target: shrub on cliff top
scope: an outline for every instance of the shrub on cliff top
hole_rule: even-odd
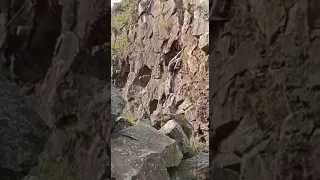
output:
[[[133,18],[136,13],[137,13],[138,5],[138,1],[136,0],[123,0],[121,3],[122,11],[118,12],[112,17],[111,26],[117,29],[120,29],[125,26],[133,23]]]

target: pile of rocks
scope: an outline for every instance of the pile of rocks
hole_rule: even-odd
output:
[[[123,124],[124,120],[119,117],[115,127],[123,127],[114,129],[111,139],[111,161],[112,177],[119,179],[161,179],[165,180],[196,179],[200,177],[201,170],[209,166],[209,154],[204,152],[199,153],[191,158],[185,159],[184,156],[187,152],[189,143],[189,139],[184,130],[179,123],[180,122],[173,119],[166,122],[159,130],[152,126],[152,122],[146,119],[141,119],[134,125],[129,127],[121,124]],[[112,104],[116,103],[116,106],[120,108],[125,106],[120,104],[126,102],[118,100],[122,98],[119,92],[117,94],[117,101],[112,100]],[[114,115],[120,116],[123,109],[114,109],[113,114]]]

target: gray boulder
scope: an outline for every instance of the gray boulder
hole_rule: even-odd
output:
[[[177,167],[170,169],[169,173],[170,175],[171,180],[186,180],[196,179],[200,170],[204,168],[209,167],[209,154],[207,153],[201,153],[189,159],[183,160],[182,160],[180,165]]]
[[[114,133],[127,128],[132,126],[127,120],[122,117],[118,117],[113,128],[112,132]]]
[[[120,118],[121,114],[122,114],[126,104],[124,99],[116,88],[112,87],[111,88],[111,122],[113,122],[111,126],[112,130],[112,133],[119,131],[125,128],[130,126],[127,121],[126,121],[122,118]]]
[[[29,170],[35,166],[38,156],[42,151],[49,135],[49,130],[39,115],[35,111],[28,107],[24,98],[20,93],[19,88],[14,84],[7,82],[0,82],[0,179],[19,179],[28,174]]]
[[[184,153],[186,152],[189,142],[189,140],[185,133],[184,132],[182,128],[176,121],[172,120],[170,120],[162,127],[161,128],[159,131],[171,138],[175,140],[179,146],[180,150]]]
[[[125,101],[124,99],[116,88],[112,87],[111,88],[111,113],[112,121],[115,122],[117,118],[121,115],[125,107]]]
[[[141,123],[116,133],[111,140],[111,161],[112,177],[119,179],[131,179],[135,177],[139,179],[169,179],[169,177],[166,168],[178,166],[180,163],[182,158],[182,154],[178,147],[176,141],[166,136],[154,128],[143,123]]]

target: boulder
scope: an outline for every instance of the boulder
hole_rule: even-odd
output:
[[[111,105],[112,103],[111,110],[111,115],[112,121],[116,121],[117,118],[122,114],[123,110],[125,107],[125,101],[123,97],[121,95],[118,90],[113,87],[111,87]]]
[[[28,174],[28,171],[36,165],[37,158],[42,151],[49,135],[49,130],[40,116],[34,110],[27,106],[25,98],[21,95],[18,87],[12,83],[6,82],[0,82],[0,158],[0,179],[18,179]]]
[[[184,114],[177,114],[173,116],[175,121],[181,126],[184,132],[187,136],[190,139],[194,131],[194,129],[192,125],[190,123],[186,118]]]
[[[200,49],[201,49],[208,54],[209,54],[209,32],[205,32],[207,33],[202,34],[199,39],[199,43],[198,45]]]
[[[127,120],[122,117],[118,117],[113,128],[112,133],[114,133],[127,128],[131,126],[132,126]]]
[[[180,165],[178,167],[170,169],[169,172],[171,180],[189,180],[194,179],[198,176],[198,172],[202,169],[208,167],[209,167],[209,154],[207,153],[201,153],[189,159],[182,160]]]
[[[185,133],[184,132],[182,128],[176,121],[172,120],[170,120],[162,127],[161,128],[159,131],[173,139],[178,143],[180,150],[184,153],[186,152],[189,142],[189,140]]]
[[[114,135],[111,141],[111,159],[112,177],[119,179],[130,179],[134,177],[139,177],[139,179],[170,179],[165,168],[178,166],[180,163],[183,155],[179,149],[176,141],[166,136],[154,128],[143,123],[141,123],[123,130]]]

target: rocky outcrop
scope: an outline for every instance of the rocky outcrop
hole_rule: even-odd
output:
[[[189,140],[187,136],[184,132],[182,128],[176,121],[172,120],[169,120],[164,126],[163,125],[159,131],[164,134],[173,139],[176,140],[177,144],[178,144],[181,151],[184,152],[185,152],[189,144]]]
[[[151,125],[153,124],[148,123],[146,119],[142,119],[134,125],[130,125],[126,126],[127,119],[118,113],[118,114],[114,116],[117,120],[111,139],[111,163],[112,177],[116,179],[165,179],[169,180],[175,178],[169,175],[170,170],[169,169],[178,171],[185,166],[182,159],[185,158],[182,153],[187,153],[189,146],[189,139],[179,124],[172,120],[168,121],[159,131]],[[115,112],[122,112],[124,108],[123,103],[123,99],[119,93],[115,90],[113,94],[111,101],[119,103]],[[192,165],[200,163],[205,159],[208,161],[208,154],[204,154],[199,158],[195,158],[185,162],[191,162]],[[194,172],[187,177],[196,177],[199,170],[200,169],[192,166],[186,170]],[[203,163],[203,167],[208,167],[208,163]],[[182,176],[179,174],[174,174],[175,177]]]
[[[28,100],[52,131],[41,157],[39,157],[38,164],[29,172],[31,176],[37,177],[41,180],[48,179],[75,179],[79,180],[98,179],[110,179],[111,175],[110,166],[110,135],[115,119],[110,116],[111,112],[116,114],[122,112],[115,112],[110,108],[111,98],[110,90],[111,86],[108,82],[110,78],[110,38],[108,34],[110,27],[110,1],[106,0],[91,1],[81,0],[76,2],[71,0],[54,1],[19,1],[15,0],[1,5],[1,17],[5,17],[6,24],[5,35],[2,48],[5,59],[5,65],[1,67],[15,74],[9,77],[22,87],[22,91],[28,96]],[[31,160],[36,162],[36,157]]]
[[[37,158],[42,151],[49,135],[49,129],[45,126],[44,122],[34,109],[28,106],[25,98],[21,94],[18,86],[3,79],[1,79],[0,86],[0,120],[1,118],[0,127],[0,175],[0,179],[12,180],[19,179],[28,174],[29,170],[35,166],[37,161]]]
[[[175,180],[196,179],[201,177],[199,173],[204,168],[208,168],[209,164],[209,154],[207,153],[201,153],[193,157],[182,161],[179,167],[169,170],[171,180]],[[202,180],[208,179],[208,175],[201,179]]]
[[[208,141],[208,119],[209,115],[208,108],[208,50],[209,44],[208,34],[209,30],[208,23],[208,4],[204,1],[163,1],[147,0],[137,1],[123,0],[122,2],[114,5],[112,11],[112,78],[113,86],[119,90],[126,102],[124,113],[119,117],[116,125],[117,135],[112,141],[112,175],[117,179],[194,179],[204,175],[208,179],[208,172],[204,173],[199,172],[204,168],[208,168],[208,153],[203,153],[201,158],[188,159],[205,149],[205,145]],[[131,125],[122,121],[127,120]]]
[[[212,152],[210,162],[213,167],[224,168],[221,177],[225,177],[226,172],[234,177],[230,179],[319,179],[320,175],[319,166],[319,147],[317,143],[317,129],[319,128],[318,88],[319,79],[317,73],[319,36],[318,35],[318,11],[319,7],[316,1],[294,1],[290,2],[281,0],[269,1],[236,1],[230,2],[212,1],[212,11],[210,35],[210,43],[211,53],[210,66],[213,77],[211,81],[210,94],[212,104],[211,115],[210,147]]]
[[[111,160],[113,176],[117,179],[131,179],[134,177],[141,179],[170,179],[168,174],[166,168],[178,166],[180,163],[182,158],[182,154],[178,146],[176,141],[164,135],[163,135],[154,128],[143,124],[139,124],[124,130],[116,137],[111,139],[111,152],[112,162]]]
[[[169,120],[179,120],[173,115],[180,115],[186,120],[184,129],[191,126],[192,132],[187,133],[188,137],[194,136],[203,141],[208,143],[208,133],[209,129],[208,124],[209,111],[208,106],[209,77],[208,54],[208,41],[209,24],[207,16],[208,6],[207,1],[194,1],[196,0],[184,1],[180,0],[176,1],[159,1],[152,0],[148,1],[124,1],[113,8],[113,17],[114,21],[113,34],[112,57],[113,68],[112,75],[114,86],[119,89],[127,103],[126,110],[132,112],[136,120],[147,117],[151,120],[154,126],[158,129]],[[167,70],[170,60],[182,51],[179,64],[182,66],[172,77]],[[128,14],[126,13],[131,13],[133,23],[120,23]],[[136,12],[129,11],[124,7],[129,5],[136,7]],[[120,17],[117,14],[122,13]]]

